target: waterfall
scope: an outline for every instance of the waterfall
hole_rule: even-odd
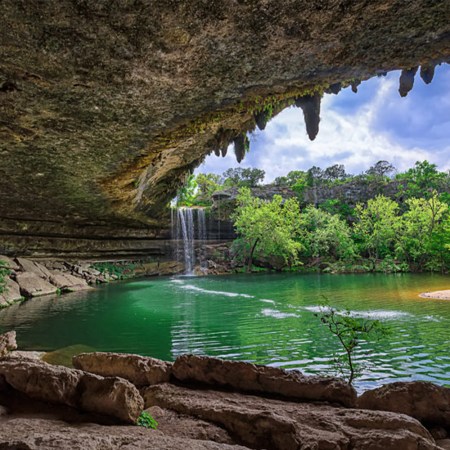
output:
[[[175,255],[177,260],[183,262],[185,266],[185,275],[194,275],[195,259],[195,245],[196,241],[204,242],[207,238],[207,233],[205,213],[203,209],[199,208],[194,208],[183,207],[173,210],[171,215],[172,221],[172,239],[176,242]],[[203,267],[203,258],[201,258],[202,264]]]

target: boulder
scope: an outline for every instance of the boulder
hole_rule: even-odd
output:
[[[6,282],[0,295],[0,305],[6,306],[13,303],[21,300],[22,298],[19,285],[13,280],[9,278],[6,278]]]
[[[16,258],[16,262],[17,262],[24,272],[28,272],[35,273],[39,277],[45,280],[49,280],[51,274],[49,270],[43,265],[31,260],[23,258]]]
[[[166,450],[248,450],[246,447],[216,443],[211,441],[169,436],[157,431],[145,429],[141,427],[119,426],[107,426],[90,423],[78,423],[73,425],[61,420],[54,420],[32,417],[28,418],[16,417],[10,418],[2,422],[0,428],[0,449],[16,449],[39,450],[45,449],[66,450],[98,450],[102,449],[115,450],[141,450],[145,449]]]
[[[2,255],[0,255],[0,261],[4,263],[4,264],[8,269],[13,270],[15,271],[20,269],[18,264],[12,259],[6,256]]]
[[[143,409],[143,400],[138,391],[132,384],[122,378],[106,378],[74,369],[70,369],[60,366],[53,366],[41,361],[29,359],[5,358],[0,363],[0,374],[9,386],[33,399],[37,400],[66,405],[86,411],[113,417],[127,423],[134,423]]]
[[[144,402],[138,390],[129,381],[116,377],[102,377],[93,374],[83,373],[78,388],[80,395],[78,407],[83,410],[103,415],[113,416],[123,422],[134,424],[144,408]]]
[[[389,411],[406,414],[417,419],[428,427],[437,427],[441,426],[450,430],[450,389],[445,387],[438,386],[428,382],[418,381],[413,382],[397,382],[388,384],[376,389],[364,392],[357,400],[357,407],[365,409]]]
[[[17,274],[16,279],[17,283],[19,284],[21,293],[27,297],[33,297],[57,293],[57,288],[48,282],[41,278],[35,273],[31,272],[25,272]]]
[[[10,331],[1,335],[0,336],[0,358],[4,357],[5,356],[10,352],[17,349],[16,336],[16,332],[14,331]]]
[[[288,450],[311,449],[347,450],[349,449],[368,450],[438,450],[431,435],[418,421],[405,415],[386,412],[352,409],[321,404],[291,402],[259,397],[238,393],[222,392],[210,390],[194,390],[165,383],[149,387],[144,390],[145,405],[152,405],[216,424],[228,431],[235,441],[254,449]]]
[[[287,371],[282,369],[265,366],[260,366],[245,362],[229,361],[209,357],[192,355],[184,355],[177,358],[172,369],[173,376],[183,382],[198,382],[213,386],[231,388],[238,391],[280,395],[291,399],[315,401],[324,401],[336,403],[349,407],[354,406],[356,399],[356,391],[343,381],[335,378],[315,376],[306,376],[298,371]]]
[[[55,286],[63,291],[67,291],[71,292],[76,291],[87,289],[89,288],[87,283],[85,279],[74,276],[68,273],[64,273],[54,270],[50,271],[49,282]]]
[[[103,376],[117,376],[125,379],[137,386],[144,386],[169,381],[171,373],[172,364],[158,359],[129,354],[109,353],[96,352],[94,353],[83,353],[74,357],[72,361],[75,368]]]

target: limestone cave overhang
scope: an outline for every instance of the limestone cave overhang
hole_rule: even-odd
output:
[[[187,174],[210,152],[223,153],[233,141],[238,159],[246,152],[246,132],[264,125],[276,113],[294,104],[302,110],[310,139],[318,133],[321,95],[351,85],[356,92],[359,81],[396,69],[403,69],[399,95],[406,95],[418,73],[430,83],[435,65],[450,61],[450,1],[426,0],[247,0],[158,0],[1,0],[2,19],[0,29],[0,253],[69,253],[83,241],[86,253],[112,240],[119,247],[164,250],[153,242],[167,238],[167,203]]]

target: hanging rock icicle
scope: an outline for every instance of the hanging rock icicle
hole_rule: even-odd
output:
[[[335,84],[331,84],[329,87],[325,92],[328,93],[337,95],[341,90],[342,86],[341,83],[333,83]]]
[[[319,129],[320,116],[320,112],[321,94],[315,93],[314,95],[310,95],[298,98],[295,101],[295,105],[303,110],[304,117],[306,126],[306,130],[310,140],[314,140],[318,133]]]
[[[269,115],[267,111],[265,109],[254,114],[254,118],[257,126],[261,131],[264,130],[269,120]]]
[[[414,78],[416,73],[418,69],[418,67],[414,67],[416,68],[402,70],[399,82],[399,92],[401,97],[406,97],[408,93],[412,90],[414,83]]]
[[[246,152],[248,151],[249,147],[249,142],[248,138],[245,134],[241,134],[234,139],[234,150],[236,157],[238,163],[240,163],[244,158]]]
[[[351,88],[352,92],[357,93],[358,91],[358,87],[361,83],[361,81],[359,80],[354,80],[351,84]]]
[[[434,76],[435,70],[435,66],[433,65],[422,65],[420,71],[420,76],[422,79],[426,84],[430,84],[432,81]]]
[[[226,145],[225,145],[220,149],[222,157],[225,157],[227,153],[228,145],[227,143]]]

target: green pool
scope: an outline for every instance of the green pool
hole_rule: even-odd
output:
[[[106,285],[92,291],[32,300],[0,311],[0,332],[15,328],[21,349],[48,351],[75,345],[102,351],[129,352],[170,360],[185,352],[203,354],[288,368],[297,368],[309,374],[323,373],[329,370],[331,357],[338,347],[334,337],[321,325],[314,314],[325,296],[333,306],[349,309],[354,316],[380,318],[392,331],[391,337],[380,342],[366,343],[359,348],[356,357],[360,361],[366,361],[371,365],[356,383],[359,390],[396,380],[427,380],[450,386],[450,301],[422,299],[417,296],[420,292],[450,288],[449,276],[408,274],[394,275],[335,275],[259,274],[214,277],[186,277],[149,279]]]

